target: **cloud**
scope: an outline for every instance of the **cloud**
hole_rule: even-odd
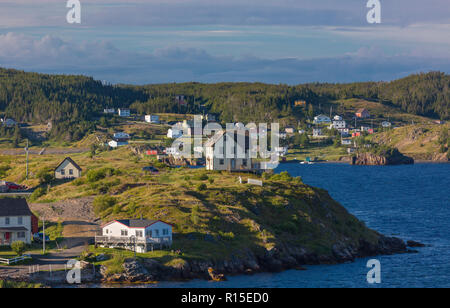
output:
[[[93,76],[97,79],[118,83],[133,83],[137,84],[194,81],[203,82],[240,81],[295,84],[309,82],[338,82],[391,80],[416,72],[434,70],[450,72],[450,58],[422,57],[420,52],[388,56],[379,48],[363,48],[340,57],[313,59],[284,58],[274,59],[261,58],[254,56],[240,57],[218,56],[212,55],[201,49],[172,47],[158,49],[150,53],[140,53],[123,51],[106,41],[76,43],[53,36],[47,36],[36,38],[20,34],[10,33],[0,36],[0,66],[47,73],[81,74]]]
[[[329,26],[356,26],[367,25],[366,16],[368,10],[365,0],[348,0],[344,1],[328,0],[248,0],[244,1],[238,0],[135,0],[131,1],[121,0],[80,0],[82,5],[83,23],[87,26],[173,26],[206,25],[283,25],[310,26],[314,25]],[[66,1],[62,0],[35,0],[4,0],[0,5],[0,25],[7,27],[32,26],[65,26]],[[405,0],[387,1],[381,0],[382,8],[382,19],[384,24],[402,26],[418,23],[445,23],[450,21],[450,6],[447,0]]]

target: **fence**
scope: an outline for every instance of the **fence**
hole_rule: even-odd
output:
[[[31,256],[28,254],[26,254],[24,255],[9,259],[4,258],[0,258],[0,263],[8,264],[8,265],[22,261],[26,260],[27,259],[31,259]]]

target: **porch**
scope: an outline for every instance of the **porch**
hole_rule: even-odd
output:
[[[0,246],[7,246],[11,245],[12,242],[18,241],[22,241],[26,243],[28,243],[26,234],[29,230],[24,227],[3,227],[1,228],[0,229]]]
[[[171,237],[148,237],[144,238],[128,237],[119,237],[99,236],[95,236],[95,243],[96,247],[98,246],[110,248],[121,248],[138,252],[146,252],[150,250],[152,251],[155,249],[162,249],[165,247],[170,247],[172,243]]]

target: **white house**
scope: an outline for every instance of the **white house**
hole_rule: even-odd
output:
[[[206,167],[207,170],[217,170],[240,171],[248,171],[252,170],[252,160],[250,156],[250,140],[248,135],[242,132],[229,132],[221,131],[205,142],[204,149],[205,147]],[[228,149],[229,145],[227,141],[228,138],[233,138],[234,142],[231,142],[232,144],[230,149]],[[243,134],[240,136],[237,134]]]
[[[320,128],[313,128],[313,136],[316,137],[322,136],[322,129]]]
[[[331,123],[331,119],[327,116],[320,114],[322,115],[315,116],[314,119],[314,124],[329,123]]]
[[[175,126],[173,127],[168,129],[167,136],[168,138],[172,138],[174,139],[179,138],[183,136],[183,129],[181,127],[177,127]]]
[[[346,126],[346,121],[344,120],[333,120],[332,125],[331,123],[330,128],[341,129],[345,128]]]
[[[105,108],[103,112],[106,114],[115,114],[115,109],[113,108]]]
[[[114,133],[113,138],[116,140],[124,141],[130,139],[130,135],[128,133],[122,132],[116,132],[118,133]]]
[[[0,201],[0,246],[5,246],[17,241],[22,241],[27,244],[31,244],[32,234],[38,232],[38,223],[37,219],[33,214],[24,198],[2,198]]]
[[[159,116],[157,115],[145,115],[145,122],[156,124],[159,124],[160,123]]]
[[[128,109],[119,108],[118,111],[118,115],[122,117],[129,117],[131,114],[130,110]]]
[[[121,146],[125,146],[128,145],[128,141],[122,141],[112,140],[108,142],[108,145],[112,148],[116,148]]]
[[[16,125],[18,123],[12,119],[8,118],[4,119],[1,119],[1,121],[3,124],[4,125],[8,127],[11,127]]]
[[[383,128],[387,128],[391,127],[391,123],[387,121],[383,121],[381,124]]]
[[[69,157],[67,157],[55,168],[54,175],[56,179],[73,179],[81,177],[82,173],[82,171],[81,167],[77,164]]]
[[[173,226],[170,224],[160,220],[128,219],[121,220],[114,220],[102,226],[102,235],[95,237],[96,246],[112,248],[122,248],[142,253],[146,252],[150,249],[168,247],[172,245],[172,232]]]
[[[174,147],[167,147],[165,150],[165,154],[175,156],[179,156],[180,154],[180,152],[178,148]]]
[[[352,145],[352,140],[350,139],[341,139],[341,144],[344,145]]]
[[[284,155],[288,154],[288,148],[286,147],[275,147],[274,149],[277,155],[280,156],[286,156]]]

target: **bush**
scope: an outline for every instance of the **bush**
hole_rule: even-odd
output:
[[[87,181],[93,183],[91,182],[96,182],[107,177],[115,175],[120,175],[120,171],[116,170],[112,168],[104,168],[100,169],[94,170],[89,170],[87,173]]]
[[[205,174],[200,174],[202,175],[197,175],[194,177],[194,181],[195,180],[203,181],[208,180],[209,177]]]
[[[39,179],[39,183],[42,184],[46,184],[51,182],[54,178],[54,174],[52,170],[45,168],[47,169],[41,169],[37,174],[37,178]]]
[[[41,197],[42,196],[46,194],[46,189],[43,187],[37,187],[33,192],[30,197],[30,201],[34,201]]]
[[[203,191],[207,189],[207,185],[203,183],[202,183],[198,185],[197,186],[197,190],[199,191]]]
[[[72,181],[72,185],[76,186],[80,186],[84,184],[85,184],[85,179],[83,178],[77,178],[79,179],[74,179],[76,180]]]
[[[26,244],[22,241],[16,241],[11,244],[11,248],[18,256],[22,256],[23,254],[26,250]]]
[[[106,195],[104,196],[99,196],[94,199],[93,204],[94,212],[98,215],[109,208],[110,208],[116,205],[117,201],[116,198]]]

